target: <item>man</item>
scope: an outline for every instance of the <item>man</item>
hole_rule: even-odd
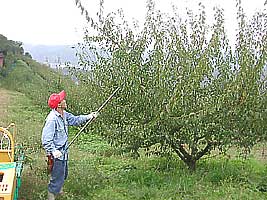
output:
[[[92,114],[75,116],[64,110],[67,108],[66,99],[65,101],[66,94],[64,90],[59,93],[52,93],[48,100],[48,105],[52,110],[48,115],[44,126],[42,132],[42,143],[43,147],[48,155],[52,155],[53,165],[51,173],[51,177],[50,181],[48,185],[48,200],[54,200],[57,194],[63,193],[63,190],[62,190],[64,182],[67,177],[68,173],[68,167],[67,163],[68,159],[68,152],[65,152],[65,150],[68,145],[68,126],[77,126],[93,118],[96,118],[98,114],[97,112],[90,113]]]

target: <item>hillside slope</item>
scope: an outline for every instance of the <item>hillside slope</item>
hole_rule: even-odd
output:
[[[20,59],[16,60],[16,61],[12,67],[11,65],[7,75],[1,79],[0,86],[9,90],[16,91],[20,92],[26,95],[33,100],[35,104],[47,109],[47,98],[51,93],[56,92],[62,89],[71,80],[54,70],[31,59],[24,59]]]

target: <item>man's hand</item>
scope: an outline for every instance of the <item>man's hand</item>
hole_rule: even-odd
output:
[[[56,150],[52,152],[52,154],[54,158],[58,158],[62,156],[63,154],[58,150]]]
[[[93,112],[87,115],[88,119],[88,120],[94,118],[98,118],[96,117],[100,114],[97,112]]]

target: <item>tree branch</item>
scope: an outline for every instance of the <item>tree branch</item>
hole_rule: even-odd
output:
[[[195,160],[198,160],[203,156],[209,151],[210,151],[211,147],[212,147],[212,143],[210,142],[208,142],[207,146],[202,150],[198,152],[195,158],[197,159]]]

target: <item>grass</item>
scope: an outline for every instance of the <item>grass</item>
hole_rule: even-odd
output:
[[[64,187],[65,192],[65,196],[57,199],[77,199],[84,200],[88,199],[125,200],[139,200],[152,199],[159,200],[214,199],[267,199],[267,192],[262,192],[267,189],[267,168],[264,161],[253,158],[248,160],[234,159],[227,159],[223,157],[203,160],[199,164],[196,172],[191,174],[180,160],[174,157],[170,158],[158,157],[153,156],[149,157],[142,156],[137,161],[126,155],[120,155],[116,153],[118,151],[105,143],[100,137],[92,133],[91,135],[81,136],[86,139],[79,139],[70,150],[69,175]],[[33,105],[31,100],[21,93],[4,90],[0,91],[10,98],[10,105],[6,108],[9,114],[5,121],[15,122],[18,130],[17,135],[17,142],[23,144],[26,149],[28,159],[24,166],[20,196],[20,200],[46,199],[46,189],[49,176],[46,173],[46,169],[45,156],[40,143],[42,124],[47,113],[43,113],[39,107]],[[72,136],[75,131],[72,129]]]
[[[201,160],[198,164],[196,173],[190,173],[182,162],[176,157],[159,157],[153,156],[147,157],[141,154],[140,160],[133,159],[128,153],[121,154],[122,150],[113,148],[94,132],[93,126],[91,133],[81,135],[70,149],[69,176],[64,185],[65,195],[56,199],[61,200],[75,199],[84,200],[146,200],[150,199],[157,200],[225,200],[247,200],[251,199],[256,200],[267,199],[267,171],[266,158],[259,153],[262,149],[259,145],[255,147],[249,159],[245,160],[235,156],[236,152],[231,150],[231,157],[217,157]],[[24,164],[24,169],[22,175],[22,183],[19,196],[19,200],[45,200],[47,193],[47,185],[49,178],[46,172],[46,157],[41,145],[41,130],[48,110],[43,108],[44,104],[38,105],[37,99],[41,100],[45,95],[38,99],[38,94],[44,91],[49,92],[45,76],[37,76],[34,82],[28,80],[28,84],[18,84],[27,82],[27,77],[22,74],[29,73],[45,74],[46,72],[33,71],[24,62],[18,62],[19,67],[10,72],[9,76],[0,85],[0,113],[0,125],[5,127],[12,122],[16,123],[17,134],[16,142],[24,145],[27,158]],[[77,130],[71,127],[70,135],[71,139]],[[11,86],[15,83],[16,87]]]

